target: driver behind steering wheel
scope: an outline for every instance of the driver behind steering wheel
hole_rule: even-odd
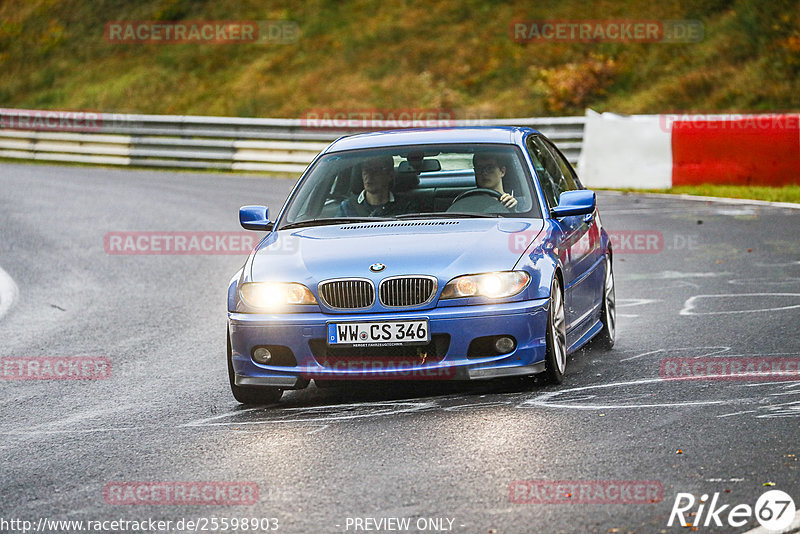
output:
[[[503,188],[503,178],[506,173],[506,166],[500,164],[497,157],[489,153],[479,153],[474,153],[473,160],[473,164],[477,187],[494,190],[501,194],[499,200],[506,208],[511,209],[518,205],[518,200],[513,197],[512,194],[506,193]]]

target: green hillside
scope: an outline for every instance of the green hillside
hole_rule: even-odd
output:
[[[311,109],[453,109],[461,116],[503,117],[582,114],[585,108],[626,113],[800,110],[800,1],[796,0],[685,0],[599,1],[567,0],[552,3],[491,0],[322,1],[310,0],[220,2],[197,0],[7,0],[0,2],[0,106],[51,109],[80,109],[113,112],[279,117],[296,117]],[[103,37],[108,21],[165,21],[238,20],[295,22],[301,32],[294,42],[251,44],[113,44]],[[509,30],[512,21],[532,19],[601,20],[700,20],[705,34],[701,41],[689,43],[514,41]]]

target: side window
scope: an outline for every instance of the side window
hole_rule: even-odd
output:
[[[548,205],[551,208],[557,206],[560,195],[565,189],[563,174],[547,148],[543,145],[541,140],[532,136],[527,139],[526,146],[533,162]]]
[[[546,146],[559,167],[567,185],[567,190],[574,190],[583,188],[578,179],[572,167],[556,147],[548,140],[543,140]]]

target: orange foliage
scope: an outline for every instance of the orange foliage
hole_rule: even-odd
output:
[[[603,94],[605,89],[612,83],[615,75],[618,71],[617,64],[614,59],[592,54],[589,58],[579,63],[569,63],[555,68],[542,70],[540,74],[545,96],[546,105],[549,110],[555,113],[578,110],[582,111],[594,96]]]

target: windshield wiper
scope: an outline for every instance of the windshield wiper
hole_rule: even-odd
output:
[[[338,217],[334,218],[328,218],[314,219],[292,223],[282,226],[280,230],[299,228],[306,227],[327,225],[353,223],[383,221],[390,221],[394,218],[378,217]]]
[[[396,216],[395,219],[428,218],[458,218],[462,217],[477,218],[495,218],[498,216],[492,215],[475,213],[459,212],[435,212],[431,213],[416,213],[404,214]]]

